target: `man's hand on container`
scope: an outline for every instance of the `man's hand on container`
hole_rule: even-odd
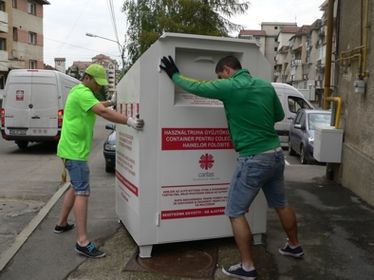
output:
[[[126,123],[128,126],[133,128],[137,130],[141,130],[142,129],[144,125],[144,121],[143,119],[133,118],[132,117],[128,117],[127,119],[127,123]]]
[[[168,56],[168,58],[164,56],[161,60],[160,68],[165,71],[170,78],[171,80],[174,73],[179,73],[179,70],[175,64],[175,63],[172,57],[170,56]]]

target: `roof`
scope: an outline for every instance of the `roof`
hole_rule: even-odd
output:
[[[42,5],[49,5],[50,3],[48,1],[44,0],[36,0],[34,1]]]
[[[295,26],[283,26],[285,27],[281,27],[281,29],[280,33],[291,33],[296,34],[300,28],[301,27]]]
[[[266,32],[262,30],[240,30],[239,34],[239,38],[241,36],[266,36]]]
[[[299,28],[299,29],[295,34],[295,36],[299,36],[307,34],[311,31],[311,26],[309,25],[303,25],[303,26]]]
[[[311,26],[310,26],[312,30],[319,29],[322,25],[322,20],[320,19],[318,19],[314,21]]]
[[[74,69],[78,69],[79,71],[83,71],[91,64],[93,63],[89,61],[74,61],[71,67],[70,68]]]
[[[263,22],[262,21],[261,26],[265,25],[269,25],[284,26],[297,26],[297,23],[295,22]]]

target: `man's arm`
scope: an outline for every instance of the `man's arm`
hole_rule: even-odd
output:
[[[171,80],[177,85],[188,92],[192,93],[199,96],[204,97],[215,99],[224,100],[227,94],[231,92],[231,81],[226,79],[224,80],[200,81],[189,78],[180,74],[178,69],[172,57],[168,56],[169,57],[163,57],[161,60],[160,68],[166,72]]]
[[[189,92],[202,97],[212,98],[215,99],[224,100],[226,96],[230,93],[232,89],[231,80],[229,79],[220,79],[209,81],[201,81],[192,79],[188,77],[184,76],[179,73],[173,75],[172,79],[174,83],[183,89]]]
[[[112,122],[121,124],[125,124],[136,129],[141,129],[144,125],[144,121],[141,119],[136,119],[123,115],[120,113],[105,107],[102,103],[98,103],[92,107],[91,110],[96,114],[102,117],[107,120]]]

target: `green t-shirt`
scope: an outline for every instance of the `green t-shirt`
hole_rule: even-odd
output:
[[[93,131],[96,119],[96,115],[90,109],[99,102],[92,91],[87,87],[82,84],[79,84],[72,88],[67,98],[64,110],[62,129],[61,136],[58,145],[57,152],[57,156],[66,159],[87,161],[92,147]]]

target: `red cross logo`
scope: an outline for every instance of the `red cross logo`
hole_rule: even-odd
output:
[[[205,153],[207,154],[204,154],[200,157],[199,164],[201,168],[207,170],[213,167],[214,162],[214,158],[213,155],[209,154]]]

